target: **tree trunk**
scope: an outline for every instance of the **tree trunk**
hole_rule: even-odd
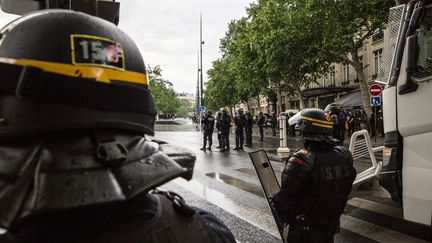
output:
[[[299,86],[298,85],[297,90],[299,98],[299,109],[301,110],[305,108],[305,106],[303,96],[301,91],[301,87]]]
[[[261,110],[260,99],[260,95],[258,95],[257,98],[257,106],[258,104],[257,112],[258,114]]]
[[[372,113],[372,109],[370,104],[370,100],[369,91],[368,92],[369,85],[365,77],[364,71],[362,66],[359,60],[359,57],[356,49],[350,49],[350,52],[352,59],[353,64],[355,69],[357,73],[360,84],[360,90],[362,98],[362,102],[363,108],[368,116],[369,117],[370,117]]]
[[[277,99],[276,103],[278,104],[276,107],[276,114],[280,114],[282,111],[282,104],[281,95],[280,86],[277,92]]]

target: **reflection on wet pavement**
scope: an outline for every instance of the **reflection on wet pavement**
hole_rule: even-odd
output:
[[[198,182],[193,180],[187,181],[181,178],[178,178],[172,181],[178,185],[196,194],[202,198],[212,203],[236,216],[260,228],[276,237],[280,238],[274,219],[271,215],[267,213],[263,213],[257,209],[253,208],[242,203],[238,201],[228,197],[222,193],[215,190],[209,188]]]
[[[212,178],[225,183],[236,187],[240,189],[251,193],[264,198],[264,195],[261,187],[255,185],[236,178],[232,177],[228,175],[216,172],[212,172],[214,173],[207,173],[206,175]]]
[[[256,177],[257,179],[257,175],[255,170],[254,169],[246,168],[237,168],[239,169],[235,169],[235,170],[248,175],[251,176]],[[277,171],[276,171],[275,170],[275,174],[280,184],[281,172]]]

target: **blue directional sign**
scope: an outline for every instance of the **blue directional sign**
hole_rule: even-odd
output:
[[[205,113],[206,111],[206,107],[204,106],[200,106],[199,109],[200,114],[201,113]]]
[[[371,97],[370,98],[370,104],[373,106],[381,106],[381,97],[379,96],[373,96]]]

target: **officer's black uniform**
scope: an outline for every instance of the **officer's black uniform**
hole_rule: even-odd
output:
[[[221,152],[230,150],[229,139],[231,117],[228,114],[226,110],[224,110],[222,115],[220,124],[221,128],[221,135],[223,143],[222,146]]]
[[[266,121],[265,117],[260,113],[258,118],[258,122],[257,123],[259,128],[260,140],[258,141],[263,141],[264,135],[264,128]]]
[[[246,142],[245,146],[252,146],[252,134],[253,124],[254,122],[252,116],[250,112],[247,112],[245,116],[246,122],[246,126],[245,130],[246,136]]]
[[[282,175],[282,184],[280,192],[274,197],[273,206],[284,221],[289,224],[288,242],[333,242],[333,235],[339,231],[339,218],[343,211],[356,176],[356,172],[353,166],[353,159],[351,153],[345,148],[341,146],[336,146],[328,136],[332,129],[330,118],[326,119],[323,111],[318,109],[307,109],[302,111],[301,127],[306,149],[297,150],[287,161]]]
[[[222,140],[221,123],[222,113],[220,112],[217,113],[216,123],[216,127],[218,131],[217,138],[218,136],[218,143],[219,145],[215,148],[222,148]]]
[[[236,138],[236,147],[233,149],[236,150],[243,150],[244,136],[244,130],[246,126],[246,119],[244,115],[242,110],[239,110],[237,115],[236,116],[234,121],[235,121],[236,128],[235,132]]]
[[[214,128],[215,120],[210,111],[203,117],[202,121],[203,139],[203,147],[200,149],[204,151],[206,150],[206,143],[208,139],[209,144],[207,149],[210,150],[211,150],[212,142],[212,137]]]
[[[275,114],[273,113],[271,116],[271,121],[272,135],[275,136],[276,136],[276,129],[278,125],[277,123],[277,119]]]
[[[23,243],[84,243],[181,242],[235,242],[234,237],[227,227],[214,216],[200,209],[189,207],[180,196],[170,192],[153,191],[154,189],[177,177],[191,179],[196,156],[189,150],[160,141],[156,142],[149,140],[145,135],[153,136],[156,111],[153,98],[148,88],[146,69],[138,48],[130,38],[113,24],[99,18],[69,10],[48,10],[28,14],[0,30],[0,70],[2,74],[0,93],[0,108],[4,122],[0,129],[0,227],[7,229],[7,233],[0,236],[0,242]]]

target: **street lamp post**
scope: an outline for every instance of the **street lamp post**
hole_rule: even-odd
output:
[[[196,115],[196,128],[198,128],[199,118],[200,118],[199,114],[200,100],[200,75],[199,60],[199,56],[197,53],[197,79],[196,96]]]
[[[202,47],[204,43],[204,41],[202,41],[202,16],[200,13],[200,68],[199,66],[200,74],[200,88],[201,86],[200,93],[200,98],[201,106],[204,106],[203,91],[203,75],[202,58]]]

